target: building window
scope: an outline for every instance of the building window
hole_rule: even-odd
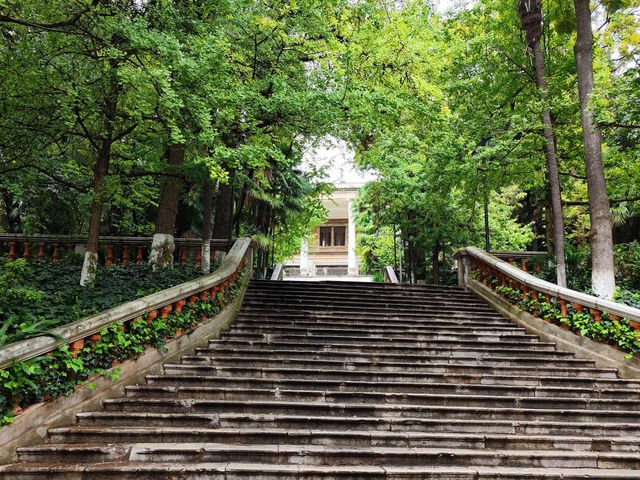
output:
[[[337,226],[333,228],[334,236],[333,246],[345,246],[346,244],[346,227],[342,226]]]
[[[330,246],[331,246],[332,234],[332,228],[330,227],[320,227],[319,241],[319,245],[323,247]]]
[[[346,246],[346,226],[325,226],[319,229],[319,247],[340,246]]]

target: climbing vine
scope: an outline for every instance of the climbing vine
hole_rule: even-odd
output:
[[[241,268],[235,282],[230,283],[213,297],[201,297],[183,306],[180,311],[174,311],[158,318],[140,317],[127,322],[114,323],[87,339],[80,350],[72,350],[69,345],[64,345],[45,355],[14,363],[5,369],[0,369],[0,426],[13,422],[16,416],[29,405],[72,393],[78,386],[86,383],[87,388],[95,388],[94,384],[86,381],[101,376],[109,376],[113,381],[118,378],[120,371],[117,365],[123,361],[136,358],[143,354],[147,348],[155,348],[164,351],[166,342],[187,332],[193,331],[198,325],[211,319],[236,298],[248,276],[247,268]]]

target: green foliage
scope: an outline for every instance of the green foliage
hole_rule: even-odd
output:
[[[497,292],[508,299],[510,303],[517,305],[522,310],[556,324],[565,326],[570,330],[580,335],[585,336],[597,341],[610,344],[627,353],[627,359],[640,353],[640,332],[635,330],[626,319],[618,320],[610,320],[606,314],[599,323],[588,313],[584,311],[570,310],[566,317],[562,316],[560,308],[554,299],[551,303],[540,300],[535,300],[530,296],[525,297],[522,291],[509,287],[498,285],[494,278],[493,284]]]
[[[165,272],[155,273],[148,264],[132,264],[126,267],[116,265],[100,267],[100,275],[93,288],[81,288],[77,283],[78,273],[83,263],[77,256],[70,256],[53,263],[47,260],[31,260],[27,263],[22,259],[11,261],[0,259],[0,345],[6,344],[36,335],[44,334],[53,328],[99,312],[123,303],[195,278],[201,275],[201,271],[194,266],[178,267]]]
[[[69,395],[80,385],[86,384],[87,389],[95,389],[95,383],[86,381],[97,376],[107,376],[113,381],[117,380],[121,370],[114,367],[122,361],[140,356],[149,346],[163,350],[165,343],[173,338],[180,332],[189,332],[218,313],[236,298],[241,288],[248,280],[248,269],[244,268],[234,283],[229,285],[214,298],[201,299],[194,304],[186,304],[181,312],[170,312],[166,318],[158,318],[151,322],[139,317],[127,323],[115,323],[101,330],[98,337],[85,341],[83,348],[75,354],[70,349],[69,345],[62,345],[47,355],[15,363],[8,367],[0,370],[0,426],[12,422],[16,414],[29,405],[63,395]]]

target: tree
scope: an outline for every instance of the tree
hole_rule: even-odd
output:
[[[547,87],[545,75],[545,61],[541,43],[542,31],[542,17],[541,0],[519,0],[518,11],[522,26],[526,34],[527,46],[533,52],[534,60],[536,85],[540,92],[543,104],[542,111],[545,156],[547,168],[547,175],[551,201],[551,208],[553,219],[553,244],[556,260],[556,266],[557,284],[563,287],[567,286],[564,246],[564,223],[556,148],[556,142],[547,95]]]
[[[592,289],[594,294],[606,298],[611,298],[615,288],[615,275],[613,255],[613,242],[611,212],[602,159],[602,141],[600,133],[594,121],[590,107],[590,97],[594,89],[593,54],[593,35],[591,23],[591,13],[588,0],[574,0],[576,16],[576,40],[574,48],[576,65],[584,148],[589,204],[591,257],[592,261]]]

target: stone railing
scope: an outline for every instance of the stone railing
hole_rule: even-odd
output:
[[[547,252],[537,251],[497,251],[495,252],[491,252],[491,255],[499,259],[507,261],[510,264],[518,266],[524,271],[528,271],[528,265],[530,265],[532,260],[547,255]],[[535,271],[540,271],[540,263],[534,263],[533,267]]]
[[[399,282],[394,269],[392,266],[387,266],[383,268],[384,283],[400,284],[399,283]]]
[[[602,321],[604,314],[610,320],[617,320],[626,319],[634,330],[640,331],[640,310],[612,301],[564,288],[536,277],[480,249],[473,247],[466,247],[455,254],[458,264],[458,282],[460,286],[466,287],[475,280],[494,290],[500,287],[514,289],[521,293],[522,300],[538,303],[543,302],[557,306],[562,318],[574,313],[588,313],[598,323]]]
[[[54,262],[70,253],[84,254],[84,247],[87,240],[85,236],[29,235],[0,233],[0,255],[6,255],[10,261],[20,257],[28,260],[34,258],[43,259],[47,258]],[[139,263],[146,261],[152,242],[152,237],[121,237],[101,236],[99,240],[100,251],[99,258],[101,263],[106,265],[119,264],[125,266],[132,262]],[[200,266],[202,253],[202,240],[197,238],[174,238],[176,248],[174,254],[175,260],[184,266],[190,263]],[[225,239],[211,239],[211,260],[215,261],[215,251],[227,252],[232,244]]]
[[[236,241],[219,266],[213,273],[121,305],[98,314],[54,329],[46,336],[39,336],[16,342],[0,348],[0,369],[10,366],[13,362],[23,361],[46,354],[63,345],[68,344],[72,353],[84,348],[85,342],[95,342],[101,330],[115,324],[124,324],[138,318],[145,318],[149,324],[157,318],[164,319],[173,311],[180,312],[187,303],[192,305],[216,296],[220,292],[224,292],[237,278],[244,265],[251,266],[253,250],[251,239],[241,238]]]
[[[284,279],[285,269],[284,265],[282,263],[278,263],[274,268],[273,272],[270,278],[270,280],[275,281],[280,281]]]

